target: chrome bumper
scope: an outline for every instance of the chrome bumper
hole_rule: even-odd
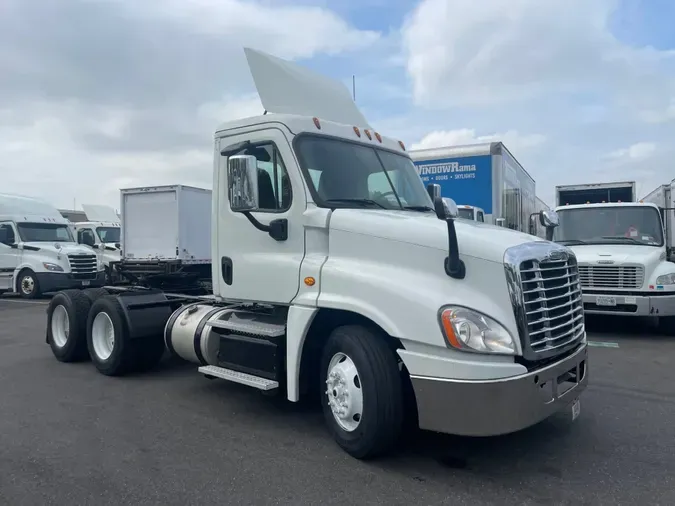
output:
[[[651,295],[630,296],[613,293],[605,294],[583,294],[584,312],[588,314],[595,314],[645,316],[671,316],[675,315],[675,294],[669,295],[649,296]],[[616,300],[616,306],[603,306],[598,304],[598,298],[610,297]]]
[[[411,376],[417,404],[420,429],[467,436],[492,436],[514,432],[535,424],[570,405],[588,385],[587,348],[584,344],[577,352],[561,361],[532,372],[518,376],[496,380],[467,381],[418,376]]]

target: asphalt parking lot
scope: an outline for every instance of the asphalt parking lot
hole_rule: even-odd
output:
[[[62,364],[56,361],[45,343],[46,301],[29,302],[2,298],[0,308],[0,505],[135,505],[284,504],[293,505],[344,504],[431,505],[568,505],[675,504],[675,338],[661,336],[625,321],[589,320],[589,339],[598,344],[590,349],[591,385],[582,397],[581,416],[572,424],[568,414],[557,416],[525,431],[503,437],[477,440],[422,433],[408,441],[398,454],[375,462],[359,462],[344,454],[326,434],[319,409],[296,406],[260,395],[257,391],[220,381],[207,381],[190,365],[165,364],[160,370],[141,377],[107,378],[97,373],[91,364]]]

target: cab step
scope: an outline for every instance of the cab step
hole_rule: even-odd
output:
[[[211,365],[207,366],[202,366],[198,368],[198,371],[208,377],[214,377],[249,386],[263,391],[267,391],[275,389],[279,387],[279,383],[276,381],[220,367]]]

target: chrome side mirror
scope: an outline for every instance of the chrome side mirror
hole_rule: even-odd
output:
[[[551,210],[541,210],[539,214],[539,220],[542,226],[547,228],[556,227],[559,225],[559,219],[558,215],[555,211]]]
[[[446,218],[450,218],[455,219],[458,215],[458,209],[457,205],[453,199],[449,198],[442,198],[446,211]]]
[[[258,176],[257,161],[255,156],[249,155],[236,155],[228,158],[228,190],[231,211],[240,212],[254,211],[259,209]]]

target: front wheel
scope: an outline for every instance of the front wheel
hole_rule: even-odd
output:
[[[404,404],[403,385],[396,355],[381,336],[367,328],[360,326],[344,326],[334,330],[324,347],[322,360],[321,379],[323,413],[329,430],[338,444],[348,453],[359,460],[376,457],[392,449],[398,441],[402,431],[404,416]]]
[[[35,299],[41,294],[38,280],[35,273],[29,269],[25,269],[19,274],[18,285],[18,291],[21,297],[27,299]]]

